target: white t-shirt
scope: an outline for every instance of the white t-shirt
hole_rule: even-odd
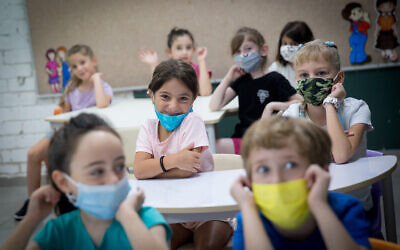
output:
[[[366,156],[367,142],[367,138],[366,133],[374,129],[371,123],[371,113],[369,108],[367,104],[363,100],[359,100],[354,98],[349,97],[344,99],[340,109],[340,114],[342,117],[343,125],[343,130],[348,130],[352,126],[356,124],[366,124],[367,128],[362,137],[362,140],[357,150],[354,154],[348,161],[354,161],[360,158]],[[367,187],[352,191],[347,193],[354,196],[360,199],[363,203],[365,210],[369,210],[372,206],[372,201],[370,193],[370,187]],[[299,117],[301,103],[294,103],[289,106],[287,110],[283,114],[283,116]],[[308,121],[310,119],[306,111],[305,113],[305,117]],[[323,128],[328,129],[324,125]]]
[[[194,148],[202,147],[201,163],[200,167],[202,171],[212,171],[214,168],[214,162],[211,153],[208,148],[209,144],[204,122],[198,114],[191,112],[186,116],[182,122],[170,135],[167,139],[162,142],[159,141],[158,133],[159,119],[149,119],[141,126],[136,143],[136,152],[145,152],[151,154],[154,158],[158,158],[179,152],[179,151],[193,143],[194,143]]]
[[[284,66],[280,63],[276,61],[272,63],[268,69],[271,73],[271,71],[275,71],[279,73],[285,77],[290,83],[292,87],[296,89],[297,87],[297,83],[295,79],[295,72],[291,66],[289,65],[291,64],[286,64],[286,66]]]

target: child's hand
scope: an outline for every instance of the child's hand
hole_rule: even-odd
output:
[[[158,54],[154,50],[150,50],[147,48],[143,48],[139,50],[139,58],[142,62],[150,65],[156,67],[158,63]]]
[[[346,92],[344,88],[342,83],[336,83],[332,88],[330,96],[332,97],[339,98],[337,99],[341,100],[346,96]]]
[[[207,48],[205,47],[198,47],[196,50],[197,56],[198,54],[197,59],[199,61],[204,61],[207,55]]]
[[[176,159],[175,163],[179,169],[180,169],[196,173],[200,171],[200,167],[201,159],[200,161],[201,153],[195,152],[193,151],[194,143],[191,143],[191,144],[175,154]]]
[[[47,185],[40,188],[33,192],[30,199],[26,217],[29,217],[36,220],[39,222],[48,216],[59,200],[61,195],[52,185]]]
[[[233,184],[230,190],[232,196],[241,208],[244,205],[250,205],[250,206],[255,208],[256,206],[253,196],[249,190],[251,189],[251,185],[249,180],[248,178],[244,176],[240,176]]]
[[[142,207],[145,198],[143,190],[138,187],[137,192],[129,195],[127,197],[120,205],[117,212],[115,217],[118,221],[122,223],[127,217],[126,218],[127,214],[129,218],[129,213],[133,212],[137,213]]]
[[[320,166],[313,163],[305,172],[305,178],[307,182],[309,190],[308,203],[311,209],[317,209],[320,204],[327,203],[328,189],[330,181],[330,174],[326,171]]]
[[[93,74],[90,78],[90,82],[93,84],[96,82],[101,82],[101,78],[102,74],[101,72],[97,72]]]
[[[225,77],[227,78],[228,82],[232,82],[236,80],[238,78],[246,74],[246,72],[238,66],[235,63],[229,70],[226,76]]]

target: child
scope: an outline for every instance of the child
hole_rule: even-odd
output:
[[[168,34],[167,42],[168,48],[166,49],[166,53],[170,58],[178,60],[182,60],[192,66],[196,72],[198,80],[199,88],[199,96],[207,96],[211,94],[212,90],[210,79],[212,74],[211,70],[207,69],[205,60],[207,55],[207,47],[195,47],[195,44],[193,36],[188,30],[174,27]],[[153,50],[149,50],[147,48],[139,50],[139,57],[141,61],[150,65],[152,74],[158,63],[158,57],[157,53]],[[193,54],[197,53],[197,58],[198,64],[192,63]]]
[[[295,73],[293,67],[294,60],[299,44],[303,44],[310,41],[314,40],[313,34],[310,28],[305,22],[301,21],[293,21],[286,24],[281,32],[279,39],[278,46],[278,50],[276,56],[276,61],[272,63],[268,70],[271,71],[275,71],[283,75],[290,82],[291,86],[295,88],[297,87],[297,83],[295,79]]]
[[[238,203],[241,210],[237,217],[237,226],[233,240],[234,249],[363,249],[370,248],[368,240],[368,231],[369,223],[365,219],[361,203],[353,197],[340,193],[328,192],[330,177],[327,171],[331,160],[331,145],[329,137],[324,130],[310,122],[300,119],[276,116],[272,118],[257,121],[246,131],[241,152],[248,177],[241,177],[231,186],[231,194]]]
[[[93,106],[100,108],[106,107],[110,104],[113,93],[110,85],[101,79],[101,73],[97,71],[97,60],[91,48],[86,45],[74,45],[68,52],[68,63],[71,68],[72,77],[65,90],[59,104],[63,108],[63,112],[67,112],[87,108]],[[27,178],[28,198],[40,185],[41,171],[42,161],[46,161],[49,144],[52,133],[50,132],[29,150],[27,161]],[[21,220],[26,213],[29,201],[29,197],[21,209],[14,214],[15,220]]]
[[[296,78],[298,81],[298,92],[304,97],[304,103],[293,104],[284,112],[283,116],[303,117],[317,124],[326,128],[332,142],[332,152],[333,160],[338,164],[344,163],[348,161],[352,161],[366,156],[366,149],[367,143],[366,132],[372,130],[369,106],[362,100],[358,100],[350,97],[344,98],[346,94],[343,84],[344,80],[344,72],[340,70],[340,60],[338,50],[336,46],[333,42],[323,42],[319,40],[315,40],[302,46],[296,54],[295,65]],[[370,192],[370,186],[360,189],[348,192],[361,200],[367,213],[367,217],[370,217],[372,210],[372,198]]]
[[[152,99],[158,119],[151,119],[145,122],[140,129],[136,145],[136,153],[134,163],[134,174],[138,179],[157,178],[180,178],[189,177],[196,173],[206,171],[212,171],[214,167],[211,153],[208,149],[208,141],[204,123],[199,115],[192,111],[192,105],[198,93],[198,87],[196,73],[190,65],[180,60],[171,59],[160,63],[155,69],[152,80],[149,86],[149,94]],[[225,221],[208,221],[206,222],[194,222],[179,224],[172,224],[173,234],[171,241],[171,248],[175,249],[193,238],[196,249],[222,249],[228,241],[233,231],[230,225]]]
[[[161,214],[151,207],[142,207],[144,199],[143,191],[139,190],[134,194],[128,195],[130,191],[122,144],[119,135],[100,118],[92,114],[82,114],[74,118],[52,137],[49,152],[49,167],[48,172],[52,182],[52,186],[44,186],[33,193],[26,217],[21,224],[10,238],[9,246],[15,248],[17,244],[25,245],[34,228],[47,216],[60,198],[59,191],[65,194],[70,202],[78,208],[55,219],[49,220],[41,231],[34,237],[34,241],[30,243],[29,248],[38,249],[107,249],[168,249],[167,241],[171,235],[171,231]]]
[[[217,142],[217,153],[231,153],[240,154],[240,148],[241,138],[246,130],[251,124],[262,116],[267,117],[271,115],[273,111],[285,110],[292,102],[297,102],[302,101],[302,99],[286,79],[280,74],[275,72],[265,73],[264,68],[267,58],[268,47],[265,43],[263,36],[256,30],[248,27],[243,27],[237,31],[231,42],[231,52],[235,57],[236,64],[232,66],[228,72],[214,92],[210,102],[210,109],[213,111],[219,110],[231,101],[235,96],[239,96],[239,118],[240,122],[236,126],[232,139],[219,139]]]

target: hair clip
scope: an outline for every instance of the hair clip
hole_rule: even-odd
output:
[[[298,44],[298,50],[303,47],[304,44]]]
[[[326,41],[323,43],[329,47],[333,47],[337,49],[337,47],[335,43],[336,42],[330,41]]]

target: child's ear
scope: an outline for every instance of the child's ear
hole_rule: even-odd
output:
[[[344,83],[345,75],[344,71],[339,71],[337,78],[335,82],[336,83]]]
[[[94,57],[91,59],[94,64],[95,67],[97,67],[98,61],[96,56],[92,56]]]
[[[149,88],[148,93],[149,95],[153,104],[154,104],[154,94],[153,93]]]
[[[266,44],[264,44],[260,49],[260,55],[263,56],[267,56],[269,50],[269,46]]]
[[[51,175],[52,180],[63,193],[72,193],[72,192],[74,189],[73,185],[71,184],[65,176],[64,173],[58,170],[54,170]]]
[[[166,53],[168,57],[172,57],[172,53],[170,48],[166,48],[165,53]]]

